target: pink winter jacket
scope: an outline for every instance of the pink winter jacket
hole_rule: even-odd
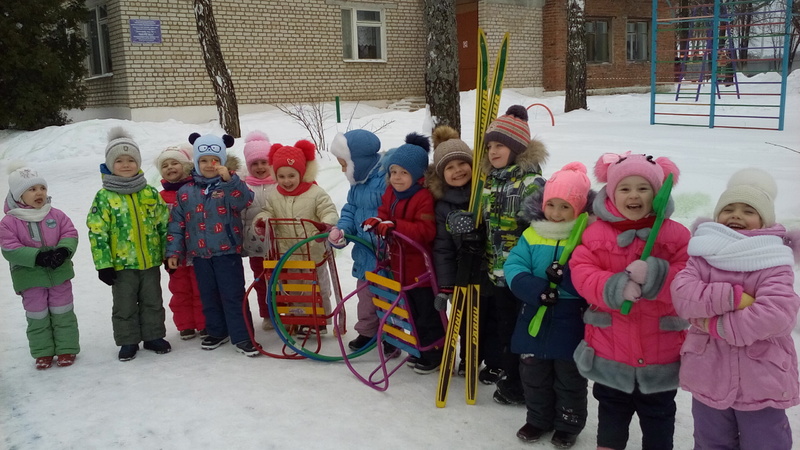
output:
[[[622,286],[628,279],[624,269],[633,261],[640,258],[646,242],[646,233],[640,230],[629,244],[620,246],[618,238],[622,232],[608,222],[621,220],[602,189],[593,204],[599,220],[587,227],[582,237],[582,244],[575,249],[570,262],[573,283],[578,293],[587,300],[590,306],[584,315],[585,337],[576,350],[574,356],[579,369],[584,376],[607,386],[629,393],[637,386],[645,394],[677,389],[680,353],[688,325],[686,321],[678,317],[673,307],[669,286],[675,275],[684,268],[688,257],[686,249],[690,236],[689,230],[682,225],[669,219],[664,221],[650,256],[664,260],[663,284],[647,296],[643,285],[643,298],[636,302],[627,316],[620,312],[621,301],[608,298],[613,286]]]
[[[673,298],[678,315],[687,319],[710,318],[710,333],[691,327],[682,351],[680,378],[681,387],[692,393],[695,399],[713,408],[749,411],[770,407],[786,409],[799,403],[798,361],[791,333],[800,307],[800,298],[794,290],[794,277],[791,252],[781,241],[786,229],[779,225],[752,233],[750,237],[742,236],[724,247],[718,243],[726,233],[740,234],[716,223],[701,224],[690,244],[690,258],[686,268],[677,275],[672,285]],[[711,255],[704,255],[697,242],[704,236],[714,240],[713,244],[720,247],[715,253],[725,253],[718,263]],[[753,304],[740,310],[735,309],[741,298],[742,291],[755,297]],[[738,255],[742,255],[738,265],[733,258]],[[763,238],[773,238],[773,244]]]

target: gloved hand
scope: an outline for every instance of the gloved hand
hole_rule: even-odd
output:
[[[452,300],[452,293],[441,292],[437,294],[434,300],[434,308],[438,311],[446,311],[448,303]]]
[[[344,234],[339,228],[334,226],[329,232],[328,241],[332,247],[339,249],[344,248],[347,244]]]
[[[50,267],[54,270],[64,264],[64,262],[68,259],[69,255],[69,249],[62,247],[58,247],[53,250],[50,263]]]
[[[540,295],[539,299],[541,304],[545,306],[553,306],[557,303],[559,296],[557,288],[551,288],[549,287],[543,291]]]
[[[755,298],[752,296],[748,294],[743,292],[741,296],[741,299],[739,303],[735,309],[740,310],[745,308],[751,305],[755,302]]]
[[[176,269],[170,268],[169,265],[168,260],[165,260],[163,264],[164,264],[165,269],[168,273],[170,275],[174,274],[176,271]]]
[[[254,230],[257,236],[265,236],[266,232],[266,223],[263,218],[259,218],[255,220],[254,225]]]
[[[564,271],[564,265],[558,263],[558,261],[553,261],[550,266],[549,265],[545,272],[549,282],[559,285],[563,279]]]
[[[631,280],[629,280],[626,284],[623,289],[622,294],[623,299],[633,302],[640,300],[642,296],[642,292],[641,285]]]
[[[632,262],[626,267],[626,271],[628,274],[630,279],[640,285],[644,283],[647,275],[648,265],[646,261],[639,259]]]
[[[708,329],[709,319],[707,318],[697,318],[693,319],[690,319],[689,321],[691,325],[695,327],[701,331],[708,333]]]
[[[381,223],[382,220],[378,217],[371,217],[367,219],[361,224],[363,231],[368,232]]]
[[[449,213],[446,218],[446,229],[452,234],[461,234],[473,232],[475,228],[475,222],[472,212],[461,210],[454,210]]]
[[[117,276],[114,267],[110,267],[108,268],[98,269],[98,278],[103,282],[109,286],[113,285]]]
[[[53,250],[46,250],[42,251],[40,250],[35,258],[35,265],[42,267],[49,268],[51,265]]]
[[[383,238],[386,238],[390,232],[394,230],[396,226],[394,222],[387,220],[381,222],[376,226],[375,231],[376,234]]]

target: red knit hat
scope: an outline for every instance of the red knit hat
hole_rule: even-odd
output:
[[[316,147],[312,142],[305,140],[301,140],[296,142],[294,146],[287,146],[277,143],[271,146],[269,154],[268,162],[276,174],[279,168],[288,166],[297,170],[300,174],[301,181],[313,181],[317,171],[308,171],[308,166],[314,163]],[[306,179],[307,172],[310,179]]]

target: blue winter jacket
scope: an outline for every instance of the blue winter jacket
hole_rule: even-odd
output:
[[[381,203],[381,197],[386,189],[386,170],[380,162],[375,167],[363,183],[351,185],[347,197],[347,201],[342,209],[339,220],[336,226],[346,234],[354,235],[374,244],[374,234],[363,231],[361,224],[368,218],[377,216],[377,210]],[[365,271],[374,271],[377,261],[373,251],[358,244],[353,244],[352,257],[353,261],[352,272],[353,277],[363,280]]]
[[[547,307],[538,336],[534,337],[529,334],[528,326],[540,306],[539,296],[550,285],[544,270],[560,257],[570,230],[563,230],[561,239],[550,239],[542,237],[536,230],[537,225],[550,222],[534,222],[524,232],[516,245],[511,251],[504,265],[506,280],[510,280],[510,289],[523,303],[511,341],[511,352],[518,354],[531,354],[542,359],[551,359],[572,360],[574,351],[584,335],[584,326],[582,315],[587,307],[586,301],[579,297],[572,284],[567,264],[562,281],[558,287],[559,298],[555,306]]]
[[[243,233],[242,212],[253,201],[253,194],[244,182],[235,173],[227,183],[216,177],[211,180],[193,172],[193,181],[185,184],[178,190],[176,202],[172,209],[168,230],[167,258],[177,256],[182,260],[188,258],[206,258],[242,252]]]

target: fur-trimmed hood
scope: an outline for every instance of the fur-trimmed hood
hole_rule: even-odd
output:
[[[544,144],[544,143],[534,138],[529,143],[525,150],[515,157],[513,164],[519,166],[523,172],[530,172],[541,173],[541,166],[548,160],[549,153]],[[484,174],[488,174],[494,169],[488,158],[488,151],[485,151],[481,161],[481,169]]]
[[[435,200],[440,200],[445,195],[446,187],[445,181],[437,173],[433,164],[431,164],[426,171],[425,176],[425,186],[433,195]]]
[[[225,165],[231,172],[235,173],[242,178],[239,173],[242,169],[241,159],[237,156],[232,154],[228,154]],[[192,172],[193,175],[200,175],[197,171],[193,169]]]

